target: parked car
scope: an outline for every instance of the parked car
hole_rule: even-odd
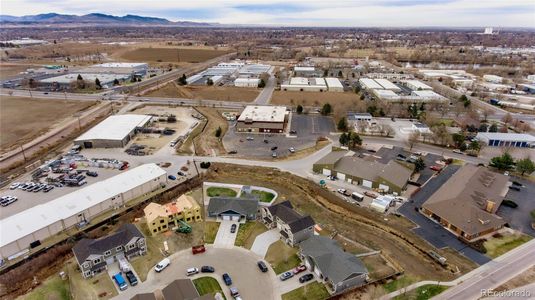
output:
[[[284,272],[284,273],[280,275],[280,280],[283,281],[284,281],[294,276],[294,274],[293,273],[288,271],[289,272]]]
[[[246,140],[251,141],[255,140],[254,139],[254,138],[249,136],[249,137],[246,138]]]
[[[313,274],[308,273],[310,274],[306,274],[300,277],[299,280],[300,283],[304,283],[309,281],[313,279],[314,275],[313,277]]]
[[[193,268],[188,268],[186,271],[186,275],[189,276],[191,276],[199,273],[199,272],[198,268],[192,267]]]
[[[232,280],[228,273],[224,273],[222,276],[223,280],[227,286],[230,286],[232,284]]]
[[[512,181],[512,184],[516,186],[522,187],[523,186],[520,182],[514,181]]]
[[[277,146],[273,146],[272,148],[271,146],[271,151],[274,151],[278,149],[278,147]]]
[[[293,269],[293,273],[296,274],[298,274],[304,271],[306,271],[307,267],[304,265],[300,265],[298,266]]]
[[[297,134],[297,131],[295,130],[290,130],[290,132],[288,133],[293,134]]]
[[[238,289],[235,287],[231,287],[230,290],[231,296],[235,298],[240,296]]]
[[[126,282],[120,273],[118,273],[114,275],[113,278],[120,290],[123,291],[127,289],[128,287],[127,283]]]
[[[288,149],[290,153],[295,153],[295,148],[293,147],[291,147]]]
[[[201,272],[204,273],[214,273],[215,271],[215,269],[211,266],[202,266],[201,268]]]
[[[521,190],[520,187],[514,185],[510,185],[512,186],[509,186],[509,189],[517,191],[520,191]]]
[[[155,271],[159,273],[160,272],[165,269],[165,268],[169,266],[170,262],[171,261],[167,258],[166,258],[161,261],[155,266]]]
[[[277,153],[275,152],[273,152],[272,155],[273,158],[277,158]]]
[[[430,167],[431,170],[436,171],[438,172],[442,170],[442,167],[440,166],[434,165]]]
[[[171,180],[176,180],[177,178],[176,177],[172,175],[168,175],[168,178]]]
[[[337,189],[337,192],[345,196],[350,196],[351,194],[345,189]]]
[[[227,153],[229,154],[237,154],[238,153],[237,150],[232,150]]]
[[[127,271],[126,273],[125,271],[125,276],[126,276],[128,281],[130,284],[130,285],[134,286],[138,284],[138,281],[135,275],[132,271]]]
[[[266,139],[264,139],[263,142],[267,144],[268,143],[270,142]]]
[[[232,224],[230,230],[231,233],[235,233],[237,228],[237,225],[236,224]]]
[[[16,189],[20,184],[21,183],[16,182],[12,184],[11,184],[9,188],[12,190]]]
[[[207,250],[206,249],[204,245],[196,245],[198,246],[193,246],[192,249],[192,253],[193,255],[201,253],[203,253]]]
[[[454,153],[460,154],[464,154],[463,153],[460,149],[455,149],[451,151]]]
[[[397,155],[397,157],[404,159],[408,158],[404,155],[400,153],[400,154]]]
[[[50,185],[46,187],[43,191],[46,193],[52,190],[53,188],[54,190],[54,186],[50,186]]]
[[[337,177],[333,175],[329,176],[329,178],[332,182],[333,181],[337,180]]]
[[[266,265],[263,261],[258,261],[257,264],[259,268],[262,272],[267,272],[268,270],[268,269]]]
[[[89,171],[85,173],[87,174],[85,175],[92,177],[98,177],[98,173],[93,171]]]
[[[374,199],[378,197],[378,195],[374,193],[369,191],[365,191],[364,194],[365,195]]]

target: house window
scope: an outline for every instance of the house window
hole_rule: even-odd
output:
[[[111,254],[111,250],[109,250],[105,252],[104,255],[106,256],[110,256]]]
[[[157,231],[157,229],[153,229],[153,232],[156,233]]]
[[[117,248],[116,246],[116,252],[119,252],[123,250],[123,247],[122,246],[118,246]]]
[[[101,260],[102,259],[98,258],[94,260],[93,259],[93,264],[95,264],[95,265],[101,262]]]
[[[162,219],[161,218],[160,223],[164,223],[164,220]]]
[[[85,269],[89,268],[90,266],[89,262],[85,262],[82,264],[82,268]]]
[[[87,271],[86,273],[85,271],[85,276],[88,277],[91,275],[91,271]]]

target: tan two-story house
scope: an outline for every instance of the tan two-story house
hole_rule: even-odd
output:
[[[279,231],[281,240],[290,245],[293,246],[310,237],[314,234],[314,227],[315,223],[311,216],[303,216],[294,210],[292,205],[289,201],[285,201],[268,207],[262,207],[261,212],[262,222],[269,228],[277,228]]]

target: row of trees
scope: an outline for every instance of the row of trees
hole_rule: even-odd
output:
[[[493,157],[490,162],[490,166],[494,167],[500,170],[515,170],[523,175],[527,173],[529,174],[535,172],[535,163],[528,158],[520,159],[515,161],[511,155],[507,152],[500,156]]]

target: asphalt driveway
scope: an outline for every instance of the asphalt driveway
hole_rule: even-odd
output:
[[[469,247],[464,243],[457,239],[457,237],[437,223],[426,217],[416,210],[443,184],[461,167],[454,165],[449,165],[437,176],[433,178],[424,185],[421,190],[412,197],[398,209],[398,212],[414,222],[417,226],[413,231],[421,237],[437,248],[442,248],[449,247],[457,251],[476,263],[481,265],[491,260],[487,256]]]
[[[270,230],[269,230],[261,234],[256,237],[251,248],[251,251],[255,253],[260,257],[264,258],[267,252],[270,245],[279,240],[280,237],[279,230],[275,228]]]
[[[220,225],[214,241],[214,247],[223,248],[230,248],[234,247],[234,245],[237,234],[239,227],[239,223],[235,221],[225,221],[220,221]],[[231,233],[231,228],[232,224],[236,224],[236,231],[233,233]]]

